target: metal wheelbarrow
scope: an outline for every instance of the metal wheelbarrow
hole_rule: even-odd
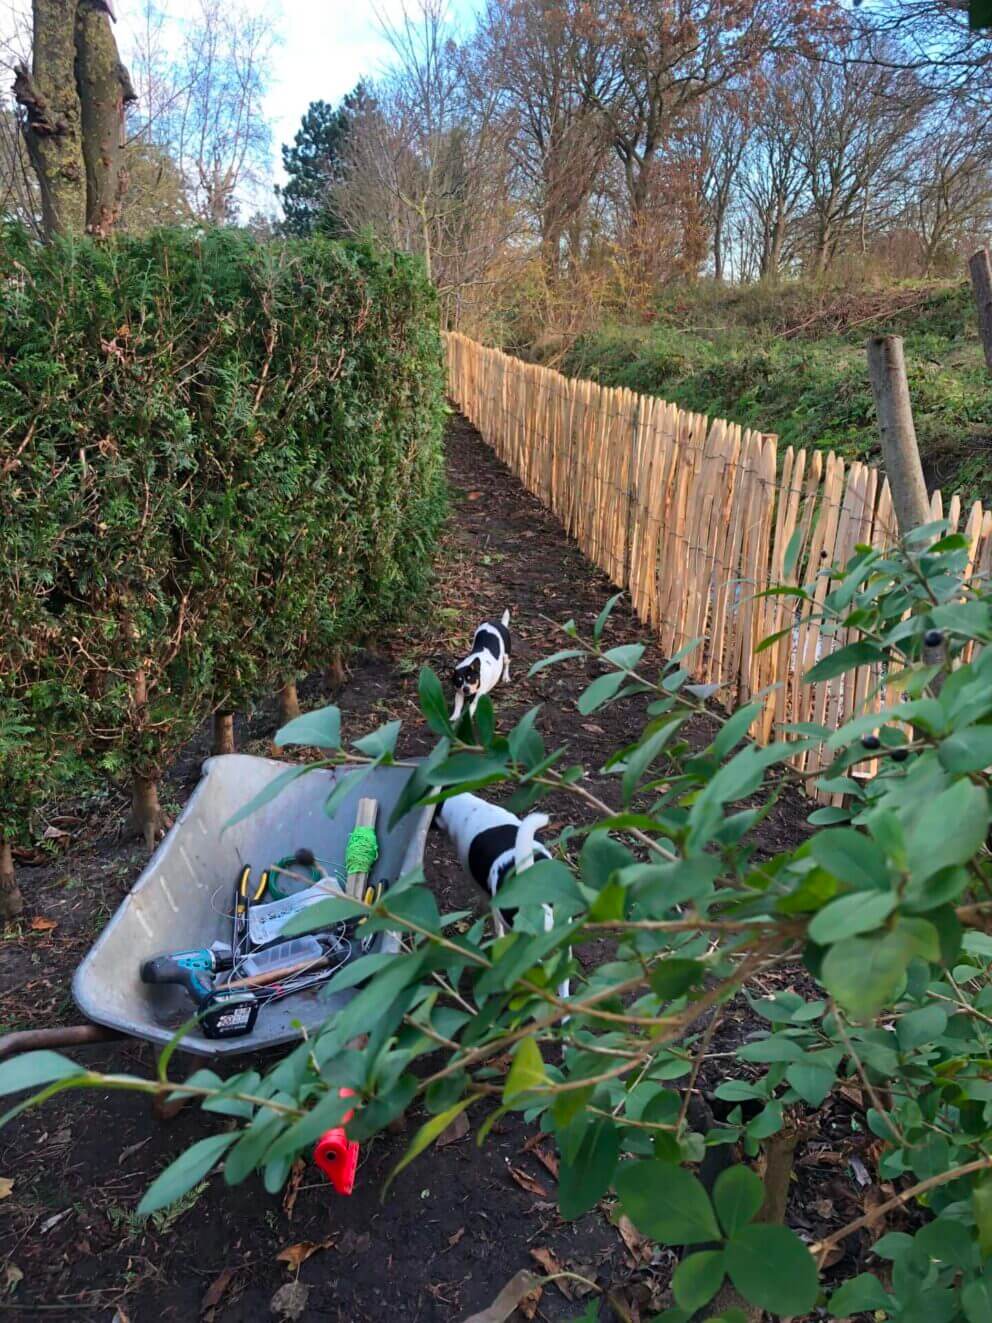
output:
[[[247,864],[257,878],[262,870],[304,846],[326,861],[342,860],[359,798],[374,797],[379,803],[378,857],[374,877],[393,880],[421,865],[433,807],[410,812],[389,832],[385,825],[410,774],[409,768],[377,767],[342,798],[332,819],[324,814],[324,805],[334,785],[349,774],[346,769],[317,769],[294,780],[274,798],[221,834],[233,815],[290,765],[270,759],[234,754],[210,758],[204,765],[204,776],[175,823],[75,973],[72,986],[73,998],[91,1025],[43,1032],[46,1046],[92,1041],[121,1034],[165,1045],[192,1014],[192,1004],[182,987],[144,984],[138,974],[142,962],[163,953],[201,947],[229,939],[235,880]],[[301,1025],[311,1030],[355,996],[355,988],[323,996],[319,985],[264,1006],[250,1035],[210,1040],[197,1030],[186,1033],[179,1046],[194,1054],[211,1057],[258,1052],[298,1039]],[[399,949],[394,935],[380,932],[369,947],[376,952]],[[35,1035],[13,1034],[14,1047],[41,1046]]]

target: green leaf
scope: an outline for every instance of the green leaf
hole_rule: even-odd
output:
[[[887,886],[887,870],[885,857],[876,843],[863,833],[851,828],[835,828],[817,833],[810,842],[810,852],[821,867],[843,882],[860,889],[877,889]]]
[[[35,1088],[59,1080],[86,1073],[85,1068],[59,1053],[46,1050],[39,1050],[22,1054],[0,1064],[0,1096]]]
[[[716,1180],[713,1191],[713,1199],[718,1217],[727,1236],[734,1237],[740,1230],[757,1216],[764,1200],[764,1185],[756,1173],[746,1166],[739,1165],[724,1170]]]
[[[299,1151],[314,1143],[326,1130],[340,1125],[348,1112],[354,1110],[355,1100],[341,1097],[337,1088],[331,1088],[314,1106],[289,1125],[266,1153],[265,1157],[266,1165],[282,1159],[292,1160]]]
[[[819,1289],[816,1267],[807,1247],[789,1228],[777,1225],[752,1223],[736,1235],[726,1247],[725,1258],[727,1271],[735,1287],[747,1301],[777,1315],[802,1315],[813,1309]]]
[[[597,1119],[587,1126],[574,1159],[568,1161],[562,1156],[558,1180],[559,1205],[562,1217],[568,1220],[574,1220],[593,1208],[610,1187],[617,1164],[620,1150],[620,1133],[618,1127],[611,1121]]]
[[[988,769],[992,764],[992,725],[974,727],[956,732],[943,741],[938,748],[938,756],[943,768],[954,774],[964,774]]]
[[[790,577],[795,569],[802,546],[804,535],[804,530],[801,524],[791,536],[784,553],[783,560],[783,574],[786,578]]]
[[[785,1079],[802,1099],[814,1107],[820,1107],[832,1089],[835,1078],[835,1071],[833,1067],[805,1062],[794,1062],[787,1067]]]
[[[718,1241],[721,1237],[720,1229],[708,1196],[700,1181],[687,1170],[655,1159],[623,1163],[615,1175],[614,1186],[623,1210],[642,1234],[667,1245],[688,1245]]]
[[[562,661],[584,656],[583,649],[566,649],[557,652],[550,656],[542,659],[532,665],[528,673],[528,679],[547,668]]]
[[[683,1260],[675,1271],[672,1281],[673,1294],[678,1305],[691,1313],[705,1306],[718,1291],[724,1279],[724,1258],[722,1250],[708,1250],[695,1253]]]
[[[375,758],[394,753],[397,740],[402,724],[401,720],[393,720],[382,725],[372,732],[354,742],[354,747],[369,756]]]
[[[988,795],[985,789],[963,779],[927,802],[915,818],[908,832],[907,849],[910,874],[913,882],[921,882],[947,866],[969,862],[984,844],[988,829],[989,817]]]
[[[830,1296],[829,1308],[832,1315],[842,1318],[859,1313],[877,1310],[892,1310],[892,1299],[875,1276],[869,1273],[862,1273],[847,1281]]]
[[[976,1223],[980,1253],[984,1257],[992,1253],[992,1176],[986,1174],[974,1187],[972,1193],[972,1208]]]
[[[175,1202],[201,1181],[210,1171],[238,1136],[238,1131],[225,1134],[215,1135],[199,1140],[172,1162],[155,1180],[146,1192],[138,1206],[137,1212],[139,1216],[145,1216]]]
[[[963,1286],[961,1292],[961,1303],[967,1323],[987,1323],[992,1316],[992,1283],[985,1279],[978,1279],[970,1282]],[[990,12],[989,26],[992,26],[992,12]],[[992,11],[992,0],[988,2]]]
[[[900,1049],[905,1052],[933,1041],[943,1035],[947,1028],[948,1014],[941,1006],[930,1005],[909,1013],[901,1017],[896,1026],[896,1034]]]
[[[593,635],[594,639],[599,640],[609,617],[615,607],[624,595],[623,592],[618,592],[609,599],[599,614],[593,628]]]
[[[260,1107],[248,1128],[236,1134],[237,1142],[227,1155],[224,1168],[224,1178],[228,1185],[237,1185],[259,1166],[266,1152],[278,1136],[288,1126],[285,1117]],[[285,1095],[280,1095],[278,1101],[289,1104],[291,1100]]]
[[[521,1040],[514,1054],[511,1066],[504,1085],[503,1098],[504,1103],[509,1103],[521,1096],[546,1086],[549,1081],[539,1047],[534,1039],[528,1037]]]
[[[246,804],[228,819],[221,831],[221,835],[235,825],[250,816],[260,808],[274,799],[290,784],[300,777],[319,767],[326,767],[327,763],[306,763],[289,768],[272,779]]]
[[[753,721],[763,711],[763,704],[759,702],[752,702],[734,712],[722,725],[719,732],[710,745],[710,752],[715,759],[721,760],[744,738]]]
[[[394,1166],[383,1187],[383,1196],[387,1192],[394,1179],[442,1133],[454,1119],[469,1107],[475,1099],[468,1096],[446,1110],[431,1118],[419,1129],[401,1160]]]
[[[365,906],[342,895],[332,895],[326,900],[317,901],[301,910],[290,918],[280,932],[280,937],[287,938],[319,931],[343,921],[366,913]]]
[[[638,747],[625,761],[625,768],[622,778],[622,797],[625,805],[629,803],[636,790],[642,776],[659,755],[672,736],[688,718],[681,716],[666,724],[641,743]]]
[[[323,811],[328,818],[333,818],[342,801],[354,791],[372,772],[378,764],[378,759],[372,763],[349,772],[337,774],[333,787],[324,804]]]
[[[421,710],[430,728],[440,736],[450,736],[453,732],[445,695],[441,682],[435,672],[429,666],[423,666],[419,674],[418,681],[418,694]]]
[[[576,882],[570,870],[559,860],[540,859],[522,873],[513,875],[499,890],[499,902],[502,907],[513,908],[529,904],[545,903],[550,904],[563,903],[574,910],[585,907]]]
[[[907,967],[915,952],[905,936],[897,931],[867,937],[855,936],[838,942],[830,948],[823,961],[821,974],[824,985],[844,1009],[857,1019],[870,1019],[894,998],[902,984]]]
[[[650,974],[650,984],[655,994],[663,1000],[674,1000],[702,981],[706,972],[706,966],[700,961],[677,957],[669,957],[654,965]]]
[[[880,660],[884,655],[883,649],[876,644],[861,640],[843,647],[822,657],[803,677],[806,684],[832,678],[863,665]]]
[[[336,749],[340,747],[341,718],[339,707],[331,705],[320,709],[306,713],[292,720],[276,732],[273,742],[279,747],[294,745],[312,746],[324,749]]]
[[[896,907],[899,898],[892,892],[860,891],[839,898],[829,903],[815,915],[809,926],[808,932],[811,939],[821,945],[829,945],[846,938],[877,929]]]
[[[624,683],[626,678],[625,674],[621,671],[612,671],[597,678],[587,687],[579,698],[577,704],[578,711],[584,715],[589,715],[615,696]]]

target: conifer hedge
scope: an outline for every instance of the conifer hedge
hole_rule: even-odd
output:
[[[21,229],[0,234],[0,716],[0,784],[18,788],[0,804],[0,839],[8,845],[30,831],[30,808],[51,789],[49,769],[65,765],[38,752],[53,742],[72,755],[73,769],[129,777],[136,825],[151,843],[162,825],[156,783],[167,760],[211,711],[235,709],[326,663],[331,650],[396,618],[423,590],[444,502],[440,439],[443,416],[443,374],[434,293],[415,261],[368,247],[314,239],[261,244],[242,233],[171,231],[102,243],[74,240],[39,248]],[[9,851],[0,853],[0,871],[12,906]]]

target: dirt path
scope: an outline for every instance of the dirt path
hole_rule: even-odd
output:
[[[398,1180],[386,1203],[379,1203],[381,1183],[404,1149],[406,1137],[388,1135],[364,1147],[356,1194],[339,1200],[308,1162],[290,1199],[267,1196],[254,1178],[232,1192],[215,1177],[171,1211],[143,1224],[132,1211],[154,1174],[195,1138],[217,1130],[217,1120],[190,1111],[169,1124],[154,1123],[144,1100],[123,1094],[79,1093],[19,1120],[0,1133],[0,1174],[15,1182],[0,1208],[0,1302],[11,1316],[166,1323],[203,1317],[219,1323],[270,1318],[272,1294],[296,1275],[275,1258],[284,1247],[305,1242],[320,1246],[298,1271],[308,1293],[302,1320],[454,1321],[487,1304],[518,1269],[534,1265],[532,1251],[548,1249],[560,1263],[608,1286],[628,1281],[635,1264],[619,1235],[598,1212],[570,1225],[557,1217],[550,1153],[515,1119],[499,1124],[482,1151],[468,1135],[419,1160]],[[498,697],[499,719],[507,725],[536,703],[547,704],[540,723],[548,745],[568,743],[571,759],[594,767],[641,724],[637,707],[583,719],[573,705],[583,680],[581,667],[524,678],[531,660],[562,645],[554,623],[573,617],[587,634],[611,589],[463,420],[455,419],[447,440],[453,514],[445,542],[435,603],[419,629],[381,641],[351,659],[349,679],[339,695],[346,737],[356,737],[390,717],[404,718],[401,752],[425,752],[429,746],[416,706],[416,674],[425,660],[446,672],[480,620],[510,606],[515,643],[514,683]],[[69,990],[72,971],[142,867],[141,853],[115,838],[124,799],[109,793],[104,802],[57,819],[52,857],[22,871],[30,916],[5,932],[0,954],[0,1014],[5,1029],[74,1022]],[[432,833],[426,867],[443,909],[479,907],[481,899],[461,876],[440,833]],[[151,1051],[133,1043],[86,1051],[85,1061],[113,1070],[148,1072]],[[180,805],[191,791],[207,749],[205,734],[179,759],[167,782],[167,799]],[[765,823],[763,846],[775,850],[802,835],[804,807],[792,801]],[[240,748],[265,754],[276,720],[266,709],[238,726]],[[584,1307],[550,1289],[538,1305],[545,1319],[575,1318]],[[649,639],[621,603],[610,623],[611,640]],[[646,1313],[652,1313],[672,1266],[664,1254],[647,1276]],[[311,705],[321,700],[319,682],[301,689]]]

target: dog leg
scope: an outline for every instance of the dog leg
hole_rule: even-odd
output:
[[[508,683],[510,679],[510,668],[509,657],[504,662],[502,677],[502,683]]]
[[[454,707],[450,718],[452,722],[457,721],[460,716],[464,706],[464,696],[460,689],[456,694]]]
[[[497,938],[503,938],[507,931],[505,923],[499,910],[493,910],[494,925]]]

